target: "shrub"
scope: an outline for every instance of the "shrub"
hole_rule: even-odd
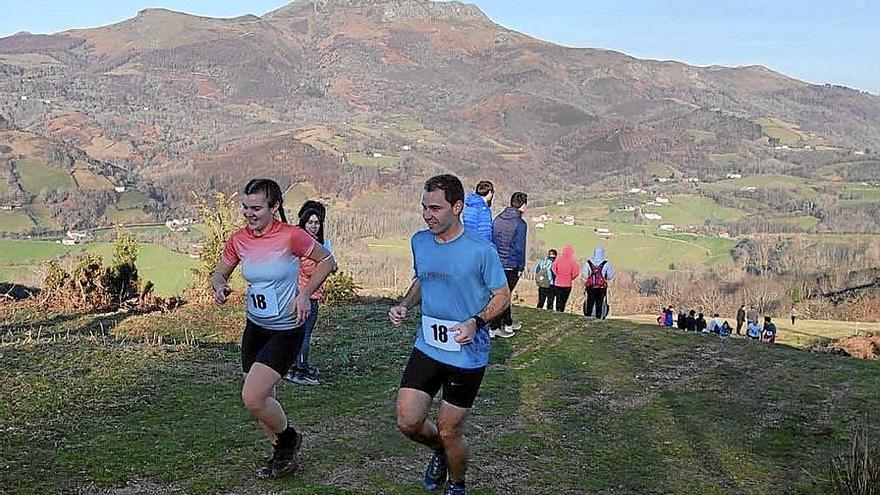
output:
[[[323,302],[330,306],[334,305],[352,303],[358,300],[361,287],[351,275],[341,270],[330,275],[323,284],[324,294]]]
[[[199,265],[192,270],[193,276],[193,282],[188,294],[189,299],[201,302],[206,302],[213,299],[212,276],[227,240],[240,226],[240,218],[234,194],[227,197],[224,193],[216,192],[213,197],[213,202],[209,202],[206,198],[200,197],[193,193],[196,203],[195,207],[207,231],[201,252]]]

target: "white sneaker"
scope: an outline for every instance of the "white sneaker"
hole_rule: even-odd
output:
[[[509,338],[515,335],[515,332],[511,330],[509,326],[503,326],[505,327],[499,329],[495,331],[495,335],[498,337],[507,338]]]
[[[514,332],[517,331],[518,331],[522,328],[522,324],[520,323],[514,323],[513,325],[505,327],[508,329],[509,329]]]
[[[489,334],[490,338],[494,338],[497,336],[497,332],[494,329],[490,328],[489,330]]]

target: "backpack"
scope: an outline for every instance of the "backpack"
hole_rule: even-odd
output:
[[[598,265],[594,265],[591,260],[586,260],[590,268],[590,274],[585,281],[585,286],[588,288],[607,288],[607,281],[604,276],[603,269],[608,260],[604,260]]]
[[[547,267],[543,267],[538,271],[536,272],[535,279],[536,284],[540,288],[549,288],[551,285],[550,279],[547,271],[548,269]]]

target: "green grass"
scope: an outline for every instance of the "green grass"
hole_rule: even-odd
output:
[[[252,473],[269,449],[239,401],[240,371],[234,342],[243,317],[240,310],[190,307],[167,315],[150,315],[101,323],[112,344],[103,345],[98,323],[59,315],[7,314],[8,328],[0,353],[4,368],[4,387],[0,388],[0,462],[0,487],[20,494],[124,488],[135,492],[323,494],[327,493],[420,494],[419,477],[430,452],[404,438],[395,427],[394,398],[414,334],[415,314],[402,330],[387,327],[388,303],[325,310],[313,343],[313,362],[322,370],[320,388],[281,383],[277,396],[305,437],[300,471],[281,481],[257,482]],[[659,330],[655,327],[616,319],[583,331],[579,317],[514,308],[525,328],[513,339],[493,343],[491,363],[467,426],[472,456],[467,480],[474,494],[543,493],[828,494],[831,490],[827,477],[828,460],[845,447],[854,418],[867,418],[873,439],[880,432],[878,382],[880,363],[806,353],[793,348]],[[165,335],[165,345],[132,344],[134,338]],[[184,333],[199,337],[199,345],[173,345]],[[43,328],[41,340],[26,336]],[[72,335],[52,341],[51,335]]]
[[[24,232],[35,226],[34,225],[33,221],[24,213],[19,210],[15,210],[11,211],[0,211],[0,231],[7,232]]]
[[[397,165],[399,158],[394,156],[384,155],[378,158],[359,152],[346,154],[346,162],[352,166],[365,167],[392,167]]]
[[[123,209],[119,209],[115,207],[106,208],[105,215],[110,223],[118,225],[123,225],[135,223],[147,222],[151,221],[150,216],[139,209],[135,208]]]
[[[709,154],[709,159],[715,164],[721,166],[726,166],[742,160],[739,155],[735,153],[721,153],[719,154]]]
[[[188,255],[174,252],[164,247],[153,244],[141,244],[137,264],[140,278],[151,280],[155,285],[156,293],[160,295],[169,295],[181,293],[188,287],[192,279],[190,270],[197,265],[198,260],[192,259]],[[96,243],[88,246],[88,251],[100,253],[108,265],[112,260],[113,244],[105,243]]]
[[[17,164],[15,168],[19,178],[19,183],[24,190],[32,194],[37,194],[44,189],[53,189],[60,190],[75,189],[76,187],[74,180],[68,172],[31,160],[26,160]]]
[[[762,128],[762,131],[766,136],[780,139],[780,145],[794,145],[798,144],[802,141],[806,144],[821,144],[821,140],[809,136],[804,133],[797,130],[797,126],[778,119],[768,118],[761,118],[756,121]]]
[[[800,177],[781,175],[756,175],[754,176],[746,176],[740,179],[728,179],[719,181],[712,183],[705,183],[701,187],[711,190],[724,192],[737,190],[744,187],[754,187],[758,189],[783,189],[788,190],[805,197],[816,197],[818,193],[815,188],[810,182]]]
[[[801,229],[807,231],[819,225],[820,221],[818,218],[806,215],[801,216],[781,217],[773,219],[776,221],[783,224],[792,225]]]
[[[81,253],[84,249],[101,254],[108,265],[112,259],[113,243],[94,243],[81,246],[66,246],[52,242],[38,241],[0,240],[0,281],[32,284],[43,263],[51,259]],[[158,245],[142,243],[137,264],[141,278],[154,281],[156,294],[167,295],[177,294],[186,289],[191,281],[190,269],[196,265],[198,261],[191,258],[187,255],[174,252]]]
[[[51,213],[48,207],[44,205],[31,204],[26,207],[32,217],[36,219],[38,225],[54,230],[60,229],[60,222],[51,216]]]
[[[636,232],[628,233],[618,225],[611,224],[611,230],[616,234],[609,238],[601,238],[595,234],[592,226],[567,226],[556,224],[548,224],[546,228],[536,231],[536,236],[543,241],[545,247],[560,250],[566,244],[570,244],[574,247],[579,260],[589,257],[597,244],[605,246],[607,254],[616,267],[642,273],[657,273],[667,271],[672,263],[690,262],[705,264],[730,259],[730,250],[736,241],[725,239],[703,239],[698,236],[682,236],[654,235],[656,227],[644,226],[646,233]],[[636,226],[629,226],[634,231]]]
[[[122,193],[121,193],[115,205],[120,210],[138,208],[150,202],[149,198],[146,194],[136,190],[129,189]]]

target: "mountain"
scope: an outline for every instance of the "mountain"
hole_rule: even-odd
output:
[[[620,185],[646,182],[656,173],[678,173],[710,180],[746,168],[756,173],[785,173],[806,176],[827,165],[846,167],[853,153],[880,149],[880,97],[842,87],[811,85],[761,67],[695,67],[676,62],[640,60],[612,50],[562,47],[501,27],[472,4],[423,0],[319,0],[294,2],[264,15],[217,19],[146,8],[131,19],[105,27],[72,30],[50,35],[19,34],[0,39],[0,115],[9,126],[76,149],[136,176],[140,189],[150,189],[172,209],[184,209],[192,190],[240,187],[250,176],[273,176],[286,184],[307,181],[323,194],[349,198],[367,189],[411,191],[427,176],[440,170],[454,171],[469,180],[491,177],[504,187],[532,190],[537,198],[550,198],[563,188],[570,192],[603,184]],[[868,167],[867,179],[876,179],[876,167]]]

